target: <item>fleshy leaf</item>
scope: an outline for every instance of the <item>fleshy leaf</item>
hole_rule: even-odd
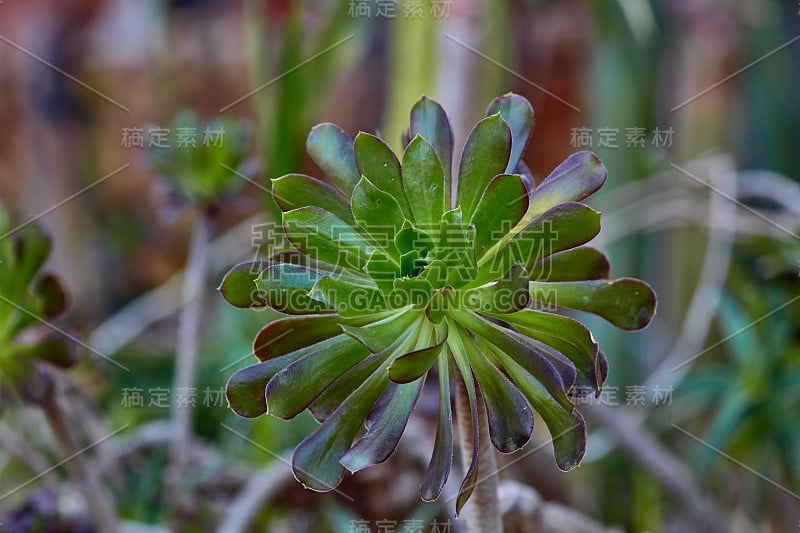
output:
[[[627,330],[637,330],[646,327],[655,315],[656,309],[656,297],[652,288],[646,283],[640,280],[629,278],[622,278],[614,280],[596,280],[569,282],[530,282],[531,298],[537,301],[537,295],[544,295],[558,306],[589,312],[600,316],[619,328]]]
[[[395,280],[394,285],[394,289],[389,298],[391,306],[395,308],[402,307],[409,305],[417,307],[421,307],[428,303],[433,294],[434,290],[432,286],[426,279],[416,277],[414,278],[403,278]]]
[[[584,244],[596,236],[600,229],[600,213],[581,203],[563,203],[551,209],[537,218],[511,239],[501,246],[496,253],[489,252],[479,267],[478,277],[469,286],[474,286],[490,281],[506,271],[516,262],[527,266],[552,254]]]
[[[529,279],[528,274],[522,266],[516,263],[505,276],[496,282],[477,288],[456,292],[459,305],[471,309],[484,313],[513,313],[525,308],[531,299],[528,285]]]
[[[580,323],[570,318],[559,315],[529,309],[525,309],[511,314],[497,316],[514,327],[518,331],[529,337],[533,338],[550,346],[569,359],[575,366],[578,373],[577,387],[590,387],[598,392],[603,380],[597,380],[596,369],[599,349],[590,332]]]
[[[396,340],[408,332],[415,320],[419,318],[420,314],[418,311],[410,310],[403,312],[365,326],[358,327],[342,324],[341,329],[346,333],[351,336],[363,345],[373,353],[378,353],[384,351]]]
[[[394,197],[388,193],[378,189],[375,185],[366,178],[362,177],[354,190],[352,198],[352,211],[358,224],[367,232],[374,242],[387,254],[396,258],[400,258],[394,246],[394,237],[401,229],[405,218],[400,206]]]
[[[356,165],[352,138],[337,125],[330,123],[323,123],[314,127],[308,135],[306,146],[311,158],[335,186],[344,193],[347,198],[350,194],[361,176]]]
[[[450,180],[452,165],[453,139],[452,129],[447,116],[441,105],[433,99],[424,96],[411,108],[410,125],[410,137],[420,135],[431,144],[443,168],[445,183],[445,196],[448,200],[450,196]],[[448,204],[444,209],[450,209]]]
[[[466,331],[456,326],[456,332],[450,333],[461,336],[461,343],[464,347],[482,394],[486,407],[490,437],[495,447],[503,453],[510,453],[519,449],[529,440],[533,430],[534,420],[530,407],[520,392],[484,355]]]
[[[304,207],[283,214],[283,223],[286,236],[294,247],[306,255],[338,267],[348,268],[361,272],[373,249],[353,228],[331,213],[316,207]]]
[[[520,177],[513,174],[502,174],[493,178],[483,193],[470,222],[475,228],[475,256],[482,258],[494,244],[510,232],[519,222],[528,210],[528,191]]]
[[[414,351],[397,358],[389,368],[388,376],[391,381],[402,384],[414,381],[425,375],[437,360],[444,346],[448,333],[447,323],[442,321],[441,325],[437,325],[435,329],[435,336],[432,340],[432,345],[428,348]]]
[[[418,250],[412,250],[403,254],[400,259],[400,270],[402,278],[410,278],[414,276],[420,259],[420,255]]]
[[[516,361],[501,350],[494,349],[482,342],[484,347],[495,355],[506,372],[522,393],[536,412],[540,415],[547,425],[553,439],[554,454],[557,465],[562,471],[569,471],[579,464],[585,452],[587,435],[585,423],[579,412],[571,407],[566,407],[558,402]]]
[[[310,405],[309,410],[317,421],[323,423],[344,401],[360,385],[379,368],[389,355],[384,352],[371,354],[340,376]]]
[[[254,261],[241,263],[233,267],[225,276],[218,290],[226,301],[232,305],[241,308],[258,308],[265,307],[267,304],[263,296],[257,287],[255,282],[265,268],[270,265],[268,261]]]
[[[486,188],[477,206],[470,222],[475,228],[475,237],[474,244],[476,257],[481,258],[492,246],[496,242],[514,228],[524,216],[528,208],[528,192],[520,177],[516,175],[501,174],[495,177]]]
[[[455,514],[457,516],[473,492],[478,479],[479,430],[478,423],[478,412],[477,395],[474,377],[465,352],[466,348],[462,345],[460,337],[456,335],[449,335],[448,340],[448,347],[464,384],[467,393],[471,417],[473,454],[469,466],[463,465],[465,469],[464,478],[460,486],[456,499]],[[467,435],[461,435],[460,439],[467,440]],[[457,413],[457,416],[463,416],[463,413]]]
[[[531,280],[558,282],[556,281],[577,281],[599,279],[608,279],[610,275],[610,264],[606,256],[597,249],[590,247],[580,247],[554,254],[537,262],[529,268]]]
[[[593,153],[584,151],[572,154],[556,168],[552,172],[531,194],[529,212],[526,218],[530,220],[561,203],[568,202],[577,202],[589,196],[598,190],[605,182],[607,175],[607,170],[598,157]]]
[[[365,266],[365,270],[385,296],[393,290],[393,281],[401,276],[401,271],[399,266],[393,261],[381,250],[375,250]]]
[[[348,335],[341,334],[332,343],[306,354],[277,373],[266,386],[266,403],[269,414],[286,419],[293,418],[309,406],[335,379],[364,358],[369,353],[362,344]]]
[[[525,185],[530,192],[535,188],[536,182],[530,169],[524,162],[525,161],[520,161],[517,166],[513,173],[519,175]]]
[[[387,308],[385,298],[377,286],[352,279],[340,277],[325,276],[319,279],[310,292],[310,297],[321,302],[324,302],[343,317],[354,317],[382,312]]]
[[[426,501],[433,501],[438,498],[449,476],[452,467],[453,453],[452,415],[450,395],[450,385],[448,355],[446,351],[438,355],[439,407],[439,420],[431,459],[424,475],[420,490],[420,497]]]
[[[435,244],[431,236],[427,233],[405,222],[403,228],[395,235],[394,240],[395,248],[401,255],[413,251],[417,251],[420,258],[424,258],[430,250],[434,248]]]
[[[355,222],[348,201],[340,192],[323,182],[312,177],[300,174],[290,174],[272,180],[272,196],[276,203],[283,212],[309,206],[315,206],[331,213],[350,224]]]
[[[381,463],[387,460],[396,448],[422,389],[423,379],[416,382],[400,385],[392,383],[378,400],[370,416],[371,420],[367,434],[356,442],[352,448],[343,456],[340,462],[345,468],[354,473],[366,467]]]
[[[317,491],[330,491],[341,482],[345,470],[340,461],[349,448],[373,406],[390,382],[386,378],[385,374],[392,358],[392,354],[400,353],[414,345],[416,339],[409,337],[399,340],[384,352],[385,358],[375,371],[358,386],[325,421],[321,426],[299,444],[295,449],[292,460],[293,471],[296,479],[307,488]]]
[[[264,270],[255,282],[261,295],[270,307],[279,311],[290,314],[316,314],[331,310],[325,303],[312,299],[309,295],[309,291],[323,275],[311,269],[302,266],[283,263],[279,263]]]
[[[463,226],[461,210],[457,208],[444,214],[440,223],[439,243],[435,253],[437,258],[445,263],[447,270],[447,277],[446,284],[458,287],[468,283],[475,278],[477,271],[477,263],[472,242],[473,226]]]
[[[412,219],[412,212],[402,182],[400,162],[392,150],[384,141],[377,137],[360,131],[355,140],[355,155],[360,174],[368,179],[379,189],[386,192],[395,198],[403,210],[406,219]]]
[[[416,135],[406,149],[403,155],[402,168],[402,181],[414,218],[414,222],[422,224],[429,224],[439,221],[445,210],[445,180],[441,164],[432,146],[421,135]]]
[[[420,275],[420,277],[427,280],[436,290],[444,287],[447,281],[447,265],[442,261],[438,259],[435,259],[428,264]]]
[[[286,366],[299,358],[301,354],[288,354],[281,357],[258,363],[239,370],[230,377],[226,386],[226,394],[229,406],[237,415],[248,418],[254,418],[265,414],[267,410],[265,391],[267,384],[274,376]]]
[[[461,207],[465,221],[469,220],[483,192],[491,180],[497,175],[504,173],[509,160],[511,145],[511,131],[499,112],[478,122],[467,139],[462,155],[459,172],[457,200],[457,205]]]
[[[259,331],[254,341],[254,354],[260,361],[266,361],[339,335],[342,331],[339,325],[344,319],[334,314],[325,314],[323,315],[310,315],[287,317],[272,321]]]
[[[548,357],[528,344],[523,344],[513,337],[510,331],[504,330],[498,326],[483,319],[471,312],[460,311],[453,313],[454,318],[466,329],[510,356],[527,371],[562,405],[566,408],[571,408],[572,404],[567,394],[567,386],[565,382],[565,377],[569,381],[570,376],[563,376]],[[575,381],[574,367],[570,381]]]
[[[511,131],[512,142],[510,156],[505,172],[510,173],[516,172],[517,167],[521,160],[529,141],[531,132],[534,125],[534,110],[527,99],[517,94],[509,93],[494,99],[490,104],[487,110],[487,116],[499,113],[508,125]]]

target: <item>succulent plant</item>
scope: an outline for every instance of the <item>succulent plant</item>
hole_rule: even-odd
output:
[[[244,125],[232,119],[220,118],[202,123],[192,111],[183,111],[176,115],[168,131],[171,136],[165,145],[151,144],[148,150],[149,163],[153,171],[166,181],[171,187],[171,191],[183,198],[199,205],[212,205],[225,195],[234,193],[243,185],[243,181],[233,174],[231,169],[237,170],[244,159],[248,148],[249,133]]]
[[[254,353],[260,362],[236,372],[226,385],[230,407],[242,417],[256,417],[266,413],[289,420],[307,409],[322,424],[296,447],[293,457],[294,476],[308,488],[324,492],[338,486],[346,470],[353,472],[386,460],[395,449],[426,380],[440,389],[439,423],[430,463],[420,488],[423,500],[437,499],[449,475],[454,454],[450,387],[459,379],[466,388],[471,408],[474,452],[456,501],[457,512],[469,497],[477,477],[477,401],[485,402],[491,441],[500,452],[510,453],[523,447],[531,438],[536,410],[552,433],[557,466],[566,471],[578,465],[585,451],[586,424],[572,402],[575,396],[599,392],[607,374],[607,361],[589,331],[577,321],[554,311],[566,308],[596,313],[622,329],[635,330],[647,325],[655,313],[655,294],[645,282],[632,279],[609,280],[609,262],[599,250],[583,246],[600,232],[600,213],[579,202],[601,188],[607,171],[596,156],[586,151],[572,155],[537,186],[521,159],[535,121],[530,103],[520,95],[508,94],[495,99],[467,138],[455,181],[451,170],[453,154],[451,126],[441,106],[425,96],[414,105],[401,159],[380,138],[360,131],[354,141],[340,128],[327,122],[312,129],[307,142],[308,153],[329,179],[325,182],[299,173],[272,180],[273,197],[281,209],[284,234],[292,247],[267,259],[235,266],[226,276],[219,290],[229,303],[241,307],[271,307],[288,315],[266,325],[255,339]]]
[[[63,312],[67,305],[67,298],[57,278],[49,274],[41,274],[40,270],[50,254],[51,242],[44,232],[36,225],[28,225],[12,233],[6,213],[0,208],[0,302],[0,405],[12,399],[38,404],[48,401],[52,393],[52,382],[43,370],[42,363],[65,369],[76,363],[78,355],[73,344],[53,329],[43,325],[41,320],[51,320]]]

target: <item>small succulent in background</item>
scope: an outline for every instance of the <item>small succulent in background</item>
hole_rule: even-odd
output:
[[[295,173],[272,180],[273,197],[281,209],[284,234],[293,248],[260,262],[240,264],[227,273],[220,290],[229,303],[241,307],[271,307],[291,316],[269,323],[256,337],[254,351],[260,362],[236,372],[226,386],[230,407],[243,417],[267,414],[289,419],[308,409],[321,425],[296,448],[292,461],[296,478],[308,488],[325,492],[339,485],[346,469],[353,472],[384,461],[394,452],[426,379],[440,388],[440,416],[432,457],[420,489],[423,500],[437,499],[450,473],[453,453],[451,385],[465,386],[472,423],[472,453],[456,504],[457,513],[469,497],[478,477],[478,401],[485,404],[491,441],[500,452],[511,453],[530,441],[536,410],[552,432],[557,466],[566,471],[580,463],[586,444],[585,422],[571,400],[576,396],[599,392],[607,374],[607,361],[589,331],[575,320],[554,312],[557,306],[598,314],[623,330],[645,328],[655,313],[655,294],[645,282],[632,279],[609,280],[609,262],[599,250],[583,246],[600,231],[600,213],[579,202],[603,186],[607,172],[597,157],[585,151],[571,156],[537,187],[521,160],[533,126],[533,110],[526,99],[511,93],[494,100],[467,139],[451,195],[453,145],[449,121],[439,103],[424,97],[414,105],[401,159],[377,136],[361,132],[354,140],[332,123],[313,128],[307,142],[308,153],[328,178],[327,182]]]
[[[168,130],[172,137],[162,145],[152,144],[148,150],[149,163],[152,170],[169,184],[172,190],[186,200],[198,205],[214,204],[223,197],[239,190],[244,182],[233,174],[232,170],[238,170],[248,152],[250,136],[246,127],[240,122],[227,118],[222,118],[201,122],[193,111],[183,111],[177,115]]]
[[[53,384],[43,369],[45,364],[61,368],[68,368],[77,362],[78,354],[73,344],[59,334],[42,324],[41,320],[53,320],[67,308],[67,297],[56,276],[40,273],[51,251],[51,241],[37,225],[28,225],[9,235],[11,228],[5,212],[0,208],[0,235],[7,236],[0,240],[0,402],[4,403],[14,398],[28,403],[43,404],[51,400]]]

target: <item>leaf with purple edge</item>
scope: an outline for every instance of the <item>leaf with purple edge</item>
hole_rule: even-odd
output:
[[[362,344],[349,335],[341,334],[325,346],[304,355],[281,370],[266,385],[266,401],[268,413],[279,418],[290,419],[295,417],[309,406],[334,380],[367,356],[369,352]]]
[[[493,280],[501,273],[505,273],[515,262],[527,266],[555,253],[582,245],[596,236],[600,230],[600,213],[583,204],[572,202],[558,205],[537,218],[509,240],[502,240],[486,254],[479,264],[478,276],[468,286],[476,286]]]
[[[475,227],[474,249],[476,257],[481,258],[501,237],[505,235],[521,221],[528,208],[528,190],[518,175],[501,174],[493,178],[484,191],[469,222]]]
[[[355,140],[355,155],[360,174],[368,179],[379,189],[384,191],[394,197],[403,210],[405,219],[412,219],[412,213],[408,199],[402,184],[401,166],[397,157],[390,147],[379,138],[364,132],[359,132]]]
[[[484,190],[492,179],[496,176],[504,173],[509,160],[511,148],[511,131],[499,112],[478,122],[470,134],[464,147],[460,163],[456,205],[461,207],[465,221],[470,219]]]
[[[453,458],[453,446],[452,413],[450,395],[450,370],[449,356],[446,349],[438,356],[439,416],[436,436],[430,461],[423,478],[420,489],[420,496],[425,501],[434,501],[439,497],[451,471]]]
[[[557,282],[558,281],[577,281],[597,279],[608,279],[610,275],[610,264],[606,256],[598,250],[592,247],[585,246],[568,250],[554,254],[535,263],[528,269],[532,280]]]
[[[466,348],[462,345],[460,337],[456,335],[449,335],[447,341],[449,351],[452,356],[466,390],[470,409],[472,433],[472,442],[473,454],[469,465],[466,469],[456,499],[455,513],[457,517],[471,495],[478,481],[479,428],[478,416],[477,393],[473,374],[465,352]],[[467,436],[462,434],[459,438],[466,442]],[[462,416],[459,412],[458,416]]]
[[[308,292],[323,275],[309,268],[285,263],[279,263],[266,268],[255,281],[255,285],[259,290],[259,294],[271,308],[289,314],[316,314],[332,310],[329,306],[310,297]]]
[[[379,189],[363,176],[354,189],[351,201],[353,214],[359,226],[364,229],[374,243],[388,255],[396,260],[400,257],[394,245],[394,239],[403,226],[405,219],[402,209],[395,198],[390,194]]]
[[[315,178],[301,174],[288,174],[272,180],[272,195],[275,202],[284,213],[296,209],[309,206],[315,206],[331,213],[351,225],[355,223],[348,200],[337,190],[325,183]]]
[[[519,449],[530,440],[533,429],[534,421],[530,406],[515,385],[492,364],[488,360],[468,333],[460,327],[451,324],[451,335],[459,335],[461,345],[465,347],[467,356],[481,391],[486,408],[490,437],[496,449],[504,453],[510,453]]]
[[[511,332],[485,320],[471,312],[465,311],[457,311],[453,313],[453,318],[463,327],[477,336],[482,338],[511,357],[530,373],[537,381],[541,383],[554,399],[566,408],[571,408],[572,404],[567,394],[568,389],[564,381],[571,376],[563,376],[546,355],[519,341],[513,337]],[[571,378],[574,383],[575,377],[574,372]]]
[[[430,348],[416,351],[409,353],[397,358],[389,368],[388,375],[391,381],[401,384],[413,382],[426,374],[437,360],[441,353],[448,334],[448,329],[446,321],[435,325],[434,335],[431,339],[431,344]]]
[[[415,344],[416,340],[413,336],[398,340],[383,353],[386,357],[376,370],[359,385],[320,426],[296,447],[292,459],[292,467],[296,479],[309,489],[322,492],[333,490],[342,480],[345,469],[340,461],[352,444],[373,406],[390,382],[386,378],[386,371],[395,354],[400,354]]]
[[[387,389],[378,400],[370,416],[370,422],[368,432],[353,445],[345,454],[340,461],[343,466],[353,473],[370,466],[384,462],[388,459],[395,450],[405,429],[409,418],[419,397],[424,381],[419,379],[416,383],[400,384],[390,383]]]
[[[446,199],[450,199],[450,191],[449,187],[451,179],[453,144],[453,133],[448,117],[440,104],[427,96],[423,97],[415,103],[411,110],[410,117],[410,138],[420,135],[432,145],[437,156],[443,167],[445,183]],[[449,202],[444,208],[449,209]]]
[[[270,265],[269,261],[261,260],[241,263],[231,268],[225,276],[218,290],[224,299],[233,306],[241,308],[262,308],[268,306],[255,282],[259,277],[264,269]]]
[[[637,330],[646,327],[655,315],[656,309],[656,295],[652,288],[646,283],[640,280],[629,278],[621,278],[614,280],[595,280],[568,282],[548,282],[530,281],[531,298],[536,299],[537,293],[554,295],[557,306],[589,312],[600,316],[619,328],[626,330]]]
[[[596,192],[605,182],[607,175],[607,169],[596,155],[590,152],[585,151],[572,154],[556,168],[552,172],[542,183],[531,192],[529,212],[526,216],[526,220],[532,220],[536,217],[559,204],[566,202],[578,202]]]
[[[578,374],[576,382],[577,387],[589,387],[599,391],[602,381],[598,382],[596,372],[597,360],[599,356],[599,348],[588,329],[575,320],[564,316],[539,311],[531,309],[526,309],[510,314],[497,316],[525,335],[544,343],[550,346],[569,359],[574,364]]]
[[[340,127],[331,123],[323,123],[314,127],[309,134],[306,143],[307,150],[311,158],[337,188],[348,198],[351,194],[353,189],[361,176],[356,165],[352,138]]]
[[[265,391],[267,384],[275,375],[289,364],[300,358],[303,354],[299,352],[289,354],[245,367],[239,370],[230,377],[226,386],[226,395],[229,407],[238,415],[247,418],[254,418],[265,414],[267,410]]]
[[[526,98],[514,93],[508,93],[494,99],[490,104],[486,112],[487,116],[499,113],[508,125],[510,129],[512,142],[509,160],[505,172],[510,173],[516,172],[517,167],[521,160],[530,139],[530,135],[534,125],[534,111],[530,103]]]
[[[340,324],[346,320],[335,314],[323,314],[321,315],[304,315],[281,318],[271,322],[261,329],[254,340],[253,349],[254,355],[263,362],[298,350],[303,349],[341,334]]]
[[[569,471],[579,464],[585,452],[587,436],[585,422],[579,412],[573,407],[566,407],[558,402],[518,362],[501,350],[496,349],[485,343],[481,344],[496,357],[500,364],[525,397],[536,412],[542,417],[551,434],[556,462],[559,468],[564,471]]]
[[[357,271],[362,270],[374,248],[368,244],[356,230],[331,213],[316,207],[310,206],[283,213],[283,222],[285,235],[295,248],[304,254],[313,258],[335,266],[347,268]]]
[[[414,222],[421,224],[430,224],[439,221],[445,210],[445,180],[441,164],[432,146],[421,135],[416,135],[406,149],[403,155],[402,166],[402,180],[404,189],[409,200]]]
[[[344,374],[340,376],[309,406],[309,410],[314,418],[322,424],[344,401],[360,385],[379,368],[389,355],[384,352],[375,354],[371,354],[358,363]]]

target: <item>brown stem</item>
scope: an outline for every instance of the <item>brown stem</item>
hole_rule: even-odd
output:
[[[65,458],[64,465],[71,477],[77,481],[83,494],[89,515],[97,531],[113,533],[118,530],[116,518],[96,475],[94,471],[88,468],[68,429],[65,413],[56,397],[45,403],[42,409],[49,427]]]
[[[498,494],[498,479],[495,453],[489,437],[486,411],[480,391],[476,390],[477,403],[478,439],[479,444],[477,481],[473,493],[461,512],[466,522],[469,533],[503,533]],[[473,457],[473,425],[469,397],[464,383],[460,378],[457,382],[456,401],[456,413],[462,462],[464,472],[468,469]]]

